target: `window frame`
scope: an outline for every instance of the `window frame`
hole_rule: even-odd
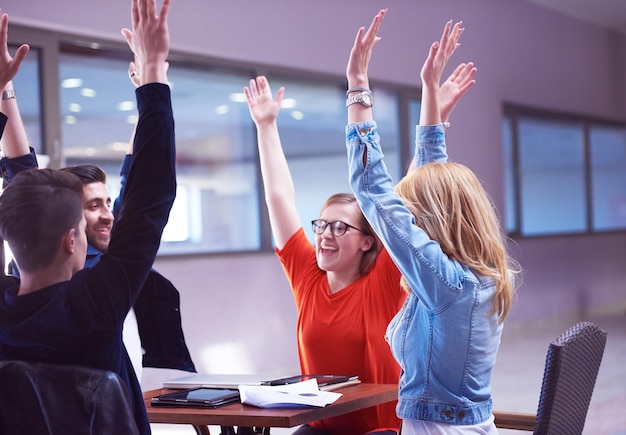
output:
[[[626,129],[626,123],[598,117],[534,108],[510,103],[505,103],[503,107],[503,123],[507,121],[510,123],[510,146],[511,162],[504,161],[505,185],[507,176],[511,178],[513,198],[506,198],[506,210],[513,209],[513,230],[507,230],[507,235],[513,239],[527,239],[569,236],[585,236],[599,234],[622,233],[626,232],[626,227],[622,229],[598,230],[594,229],[593,173],[592,172],[590,131],[593,127]],[[545,122],[580,124],[582,131],[583,157],[584,209],[585,230],[580,232],[553,232],[542,234],[522,234],[522,199],[521,195],[522,171],[520,160],[520,140],[519,123],[521,118]],[[509,166],[513,172],[511,175],[507,173]]]
[[[47,30],[18,24],[12,25],[8,43],[12,45],[27,43],[40,51],[40,101],[42,125],[41,130],[41,151],[50,157],[49,168],[59,168],[65,165],[61,127],[62,123],[60,107],[61,98],[60,81],[60,59],[62,51],[70,46],[80,50],[96,50],[105,55],[109,55],[118,59],[123,58],[132,59],[125,43],[87,36],[82,36],[55,30]],[[197,68],[204,71],[229,70],[255,77],[259,75],[297,81],[315,83],[336,87],[338,92],[345,93],[346,85],[345,77],[336,75],[249,63],[216,58],[203,55],[183,53],[172,50],[169,57],[170,64],[186,68]],[[421,90],[419,87],[401,86],[396,83],[372,80],[371,86],[374,92],[379,89],[394,93],[397,102],[399,146],[398,150],[401,176],[406,172],[412,160],[414,143],[410,143],[415,126],[409,118],[409,101],[420,101]],[[259,249],[250,250],[199,252],[159,253],[159,257],[237,254],[253,252],[268,252],[274,249],[268,215],[263,193],[260,168],[256,158],[257,193],[259,206],[258,221],[260,233]],[[250,121],[250,127],[257,136],[254,124]]]

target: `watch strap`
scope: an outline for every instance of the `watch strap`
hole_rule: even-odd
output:
[[[355,95],[349,96],[346,101],[346,107],[356,103],[359,103],[367,107],[371,107],[373,99],[372,96],[372,91],[368,89],[365,89],[359,93]],[[369,97],[367,102],[365,99],[366,96]]]
[[[9,90],[4,90],[2,93],[2,100],[5,100],[12,99],[16,98],[16,94],[14,90],[12,89],[7,89]]]

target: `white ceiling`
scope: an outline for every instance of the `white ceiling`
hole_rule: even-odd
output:
[[[526,0],[550,9],[552,9],[569,16],[601,26],[607,28],[612,29],[626,35],[626,0]]]

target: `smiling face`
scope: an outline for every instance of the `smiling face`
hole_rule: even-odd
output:
[[[332,234],[329,224],[321,235],[315,235],[316,255],[318,266],[323,270],[330,273],[344,274],[358,278],[361,261],[365,252],[372,248],[373,238],[356,229],[348,228],[342,236],[337,237]],[[357,228],[361,228],[360,222],[362,215],[357,203],[332,203],[322,210],[319,218],[328,222],[341,221]]]
[[[86,233],[88,243],[100,251],[106,251],[109,245],[111,230],[113,224],[114,218],[110,208],[111,204],[111,199],[104,183],[98,182],[83,185],[83,210],[86,221]]]

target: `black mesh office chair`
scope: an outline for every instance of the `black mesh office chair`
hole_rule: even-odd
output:
[[[115,373],[83,367],[12,361],[0,361],[0,433],[15,435],[37,435],[98,434],[132,435],[139,433],[135,422],[127,388]]]
[[[533,431],[534,435],[577,435],[582,434],[590,402],[606,343],[607,333],[591,322],[581,322],[571,327],[549,345],[537,414],[531,414],[494,411],[495,423],[498,428]]]

